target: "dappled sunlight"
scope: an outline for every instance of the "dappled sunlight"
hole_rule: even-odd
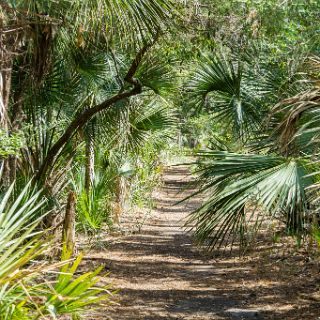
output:
[[[33,319],[78,320],[315,320],[320,317],[320,0],[56,0],[0,0],[0,320],[29,320]]]
[[[191,207],[184,203],[175,208],[175,203],[185,196],[185,192],[168,191],[166,182],[157,193],[157,207],[143,224],[140,233],[134,232],[134,226],[126,221],[129,231],[125,234],[105,237],[106,248],[104,252],[91,250],[85,260],[94,267],[103,263],[110,274],[109,278],[115,287],[119,289],[120,306],[114,306],[114,315],[121,311],[122,319],[130,319],[137,311],[142,319],[168,319],[169,315],[178,319],[238,319],[239,314],[254,319],[272,319],[280,315],[292,314],[298,305],[307,305],[308,301],[302,302],[295,290],[307,292],[310,287],[304,289],[299,282],[291,283],[287,281],[285,274],[279,275],[287,267],[279,258],[277,252],[282,248],[262,240],[263,232],[257,239],[257,246],[242,257],[237,246],[232,252],[227,248],[215,249],[210,255],[200,247],[194,247],[191,233],[186,233],[182,228],[187,215],[193,207],[201,204],[201,198],[193,199]],[[181,191],[188,182],[185,177],[187,170],[183,168],[166,171],[164,178]],[[179,173],[179,179],[170,176]],[[295,265],[289,264],[292,270]]]

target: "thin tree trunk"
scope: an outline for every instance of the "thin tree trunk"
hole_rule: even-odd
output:
[[[3,12],[0,15],[0,129],[4,130],[9,138],[11,130],[13,130],[9,117],[9,103],[11,96],[11,91],[12,73],[14,54],[21,45],[20,40],[21,40],[21,36],[20,32],[14,33],[5,33],[4,31],[10,22],[10,20]],[[11,184],[15,180],[16,174],[16,161],[13,161],[14,156],[11,156],[4,160],[2,182],[5,187]]]
[[[75,251],[75,224],[76,202],[76,198],[75,193],[71,191],[68,196],[67,204],[64,222],[63,227],[63,231],[62,240],[70,254],[73,255]]]
[[[7,134],[9,139],[9,123],[8,110],[10,95],[11,85],[12,63],[11,58],[7,56],[4,52],[1,52],[1,57],[2,61],[1,65],[0,86],[0,128]],[[3,160],[3,170],[1,179],[4,187],[8,187],[11,183],[11,179],[10,160],[9,158]]]
[[[12,69],[12,61],[11,57],[4,57],[5,61],[2,65],[2,71],[1,69],[3,86],[2,88],[2,92],[4,112],[4,116],[7,120],[8,118],[8,108],[10,96],[11,87]]]
[[[94,145],[94,140],[92,135],[87,133],[85,141],[86,152],[86,156],[85,177],[85,189],[87,194],[89,194],[90,190],[91,190],[94,183],[94,166],[95,162]]]
[[[18,84],[16,89],[13,95],[13,100],[12,104],[10,108],[11,120],[11,132],[15,133],[19,132],[22,128],[23,123],[26,119],[26,116],[23,110],[23,98],[25,91],[27,75],[23,67],[19,67],[17,71],[16,79]],[[10,156],[10,171],[11,181],[15,181],[16,177],[18,160],[16,155],[12,155],[14,156]],[[26,57],[23,58],[26,60]]]
[[[121,217],[125,207],[126,197],[127,192],[127,187],[125,178],[121,176],[118,176],[116,180],[116,184],[115,195],[116,196],[114,210],[114,222],[118,224],[122,223],[121,222]]]

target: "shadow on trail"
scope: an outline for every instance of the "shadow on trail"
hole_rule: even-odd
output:
[[[111,319],[118,320],[127,319],[134,320],[139,319],[154,320],[177,319],[197,319],[201,320],[228,319],[232,320],[249,319],[301,319],[296,317],[294,309],[290,308],[295,291],[300,293],[304,291],[303,287],[297,287],[289,282],[278,281],[276,276],[264,271],[256,258],[240,259],[238,250],[227,253],[217,249],[210,257],[192,244],[192,236],[181,228],[189,212],[201,204],[201,199],[193,199],[188,203],[183,203],[175,207],[175,203],[185,197],[190,191],[178,195],[176,190],[184,189],[189,182],[184,179],[189,172],[185,169],[175,169],[166,171],[164,185],[157,195],[157,206],[154,215],[143,224],[141,233],[110,238],[105,241],[106,249],[104,254],[91,255],[91,262],[95,265],[105,264],[107,271],[111,271],[110,279],[114,286],[120,289],[119,298],[119,305],[114,306],[110,312],[101,319]],[[275,298],[281,300],[286,307],[278,310],[276,306],[270,309],[258,307],[267,304],[272,304]],[[264,246],[258,254],[265,255],[270,254],[270,247]],[[306,286],[305,291],[309,290],[311,286]],[[308,315],[308,310],[303,311]]]

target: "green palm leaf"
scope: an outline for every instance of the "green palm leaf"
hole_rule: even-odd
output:
[[[131,38],[139,43],[151,35],[154,35],[162,26],[166,26],[174,13],[174,3],[169,0],[82,0],[73,1],[69,0],[49,1],[51,0],[41,1],[29,0],[23,1],[8,1],[7,5],[1,8],[8,14],[14,15],[17,20],[21,18],[26,21],[33,22],[39,22],[66,27],[74,34],[78,32],[79,37],[87,37],[95,39],[102,36],[106,37],[116,36],[118,39],[122,37]],[[81,34],[77,31],[81,29]]]
[[[76,314],[84,311],[85,307],[92,307],[97,304],[110,303],[110,298],[113,292],[109,291],[110,286],[96,286],[100,279],[98,276],[104,267],[100,267],[94,271],[85,273],[77,277],[75,275],[83,256],[79,255],[74,262],[64,264],[61,268],[57,281],[53,287],[48,284],[47,302],[42,308],[44,313],[50,312],[53,316],[67,314]],[[70,255],[64,247],[62,259],[67,262],[70,260]]]
[[[253,220],[254,232],[260,226],[260,222],[265,219],[278,218],[284,222],[290,232],[297,234],[302,233],[308,212],[308,198],[307,189],[314,181],[308,177],[306,166],[306,160],[300,159],[289,159],[268,155],[247,155],[224,152],[205,153],[205,161],[201,165],[199,180],[201,192],[210,192],[210,196],[199,209],[191,215],[190,222],[196,222],[196,234],[200,242],[208,244],[210,250],[217,245],[226,244],[225,240],[231,238],[232,242],[240,235],[244,236],[244,231]],[[257,206],[261,210],[254,211]]]
[[[213,56],[215,57],[206,58],[197,68],[189,83],[188,89],[190,90],[192,101],[196,110],[200,110],[205,107],[208,110],[217,114],[219,118],[232,128],[238,138],[239,137],[250,134],[260,128],[261,122],[264,114],[266,110],[261,98],[265,92],[266,88],[260,87],[257,82],[247,70],[249,66],[239,58],[235,60],[227,60],[221,56]]]

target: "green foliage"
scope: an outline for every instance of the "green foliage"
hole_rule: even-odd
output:
[[[24,143],[23,135],[20,133],[14,133],[9,136],[8,135],[5,131],[0,129],[0,143],[1,141],[0,148],[0,158],[5,158],[9,156],[10,155],[18,155],[21,147],[23,147]]]
[[[215,114],[207,114],[203,113],[201,114],[187,118],[181,129],[182,132],[183,144],[186,147],[192,148],[194,150],[199,150],[207,146],[214,148],[228,149],[234,141],[231,129],[220,124],[216,119]]]
[[[38,261],[38,253],[44,253],[48,246],[43,230],[44,225],[50,224],[54,217],[63,214],[66,197],[65,187],[70,185],[70,175],[78,197],[77,208],[77,225],[88,231],[101,229],[105,223],[109,223],[114,202],[123,200],[115,187],[119,178],[130,184],[130,195],[123,195],[133,205],[144,203],[156,184],[159,175],[158,154],[161,148],[170,138],[177,122],[175,107],[177,90],[175,70],[162,53],[163,33],[173,26],[178,13],[171,0],[146,1],[142,0],[129,0],[42,1],[29,0],[25,1],[9,1],[0,4],[2,44],[1,55],[10,64],[11,88],[8,109],[8,123],[12,132],[9,138],[1,133],[0,157],[15,155],[5,173],[11,180],[17,178],[16,193],[32,178],[32,190],[42,189],[38,193],[22,191],[8,212],[13,216],[5,216],[5,222],[14,220],[16,209],[17,215],[30,208],[32,214],[21,225],[5,226],[7,238],[3,242],[2,266],[5,273],[0,275],[1,293],[0,319],[26,319],[47,317],[58,318],[63,315],[77,317],[84,310],[109,301],[110,294],[109,290],[97,286],[101,269],[77,276],[81,255],[72,263],[67,255],[55,267]],[[132,91],[137,95],[133,98],[127,98],[112,104],[90,118],[78,118],[86,111],[102,105],[112,98]],[[89,169],[93,172],[92,186],[85,185],[85,176]],[[59,268],[59,276],[48,276],[43,272]],[[17,137],[19,131],[23,132],[23,146]],[[65,134],[72,131],[68,139],[59,145]],[[43,220],[43,213],[51,214],[50,218]],[[24,276],[20,276],[20,268],[23,264]],[[88,146],[90,140],[90,153],[82,146]],[[130,170],[126,170],[126,163],[130,163]],[[45,203],[38,201],[44,195]],[[47,165],[44,175],[40,172]]]
[[[134,175],[129,179],[130,183],[129,200],[132,204],[141,208],[149,208],[153,205],[152,198],[152,193],[159,184],[161,175],[161,159],[160,150],[165,150],[166,148],[165,142],[154,144],[151,140],[150,142],[145,144],[143,150],[140,151],[140,156],[136,159],[134,167]],[[157,137],[155,136],[152,138],[157,139]]]
[[[225,244],[224,240],[230,238],[234,240],[238,235],[246,237],[244,230],[253,225],[254,233],[260,226],[262,221],[266,219],[278,218],[285,223],[290,233],[297,234],[305,232],[304,227],[308,220],[308,190],[314,181],[307,177],[308,173],[305,160],[299,159],[289,159],[268,155],[247,155],[224,152],[207,152],[201,155],[206,161],[201,163],[200,176],[201,190],[210,192],[210,198],[192,216],[191,220],[197,222],[196,234],[201,242],[206,242],[211,249],[217,244]]]
[[[246,52],[236,57],[227,59],[225,56],[218,55],[211,57],[204,58],[200,65],[198,65],[195,72],[192,76],[188,86],[191,93],[191,101],[197,112],[205,109],[205,112],[214,113],[217,121],[223,121],[225,125],[231,129],[235,139],[241,138],[246,139],[255,132],[261,130],[262,119],[267,115],[269,104],[274,98],[274,92],[271,91],[275,81],[275,77],[271,77],[262,61],[256,65],[252,59],[254,52]]]
[[[111,201],[114,197],[115,179],[115,173],[111,170],[107,168],[102,168],[96,167],[93,184],[89,190],[86,190],[84,182],[84,171],[75,171],[73,178],[73,185],[76,191],[77,197],[77,209],[76,211],[77,215],[78,229],[87,232],[98,231],[106,224],[111,224]]]
[[[215,151],[198,154],[206,160],[200,164],[200,192],[209,192],[210,196],[201,208],[192,215],[191,221],[196,222],[196,233],[200,241],[208,244],[210,249],[219,244],[226,244],[225,240],[230,239],[234,241],[239,234],[242,241],[249,234],[248,227],[253,227],[255,233],[263,220],[276,218],[282,221],[290,234],[297,235],[297,239],[301,239],[301,235],[307,233],[310,216],[317,214],[308,208],[314,201],[315,193],[310,191],[316,182],[317,165],[313,165],[311,160],[317,147],[317,129],[318,89],[309,89],[291,98],[286,99],[272,108],[265,106],[265,112],[256,117],[262,121],[263,114],[268,115],[269,121],[265,122],[258,133],[251,127],[253,119],[243,117],[244,125],[249,125],[242,149],[243,154]],[[269,90],[262,90],[257,95],[261,100],[272,101],[269,95]],[[287,87],[287,94],[298,89],[297,83]],[[228,120],[227,112],[215,118],[220,121]],[[307,80],[300,84],[300,90],[305,90]],[[220,101],[221,97],[213,96],[213,102]],[[251,149],[259,154],[246,154]],[[265,138],[263,134],[270,134],[270,138]],[[261,105],[252,103],[253,108]],[[251,100],[244,96],[244,100]],[[308,113],[312,111],[313,117]],[[212,83],[217,83],[213,78]]]
[[[0,317],[3,319],[30,319],[28,316],[28,310],[25,306],[26,300],[28,300],[27,292],[25,292],[21,282],[29,279],[37,273],[37,269],[33,266],[26,269],[26,265],[42,252],[46,248],[40,239],[41,232],[35,231],[41,219],[31,221],[43,204],[43,201],[39,200],[39,194],[35,195],[26,201],[24,201],[24,197],[28,192],[29,186],[26,186],[22,192],[15,201],[12,202],[13,184],[6,193],[1,195],[0,208],[0,295]]]
[[[54,215],[62,214],[66,198],[65,187],[72,184],[77,194],[77,230],[89,232],[101,230],[106,223],[110,224],[116,207],[151,206],[151,193],[158,184],[162,169],[161,151],[167,149],[169,144],[177,144],[193,148],[199,159],[199,190],[209,197],[191,216],[199,241],[213,247],[239,238],[244,243],[257,231],[263,220],[276,218],[281,221],[289,233],[300,238],[312,229],[317,239],[319,174],[318,159],[320,124],[319,57],[319,1],[245,0],[224,1],[208,0],[197,1],[145,0],[101,0],[13,1],[0,3],[2,47],[0,53],[12,64],[11,83],[7,122],[12,132],[0,131],[0,159],[14,155],[10,179],[17,177],[15,202],[11,187],[1,202],[0,223],[4,231],[0,238],[0,319],[27,319],[34,316],[71,314],[75,316],[90,304],[108,300],[109,293],[106,288],[96,288],[99,270],[76,277],[81,256],[71,263],[65,255],[58,278],[46,276],[44,285],[38,283],[35,276],[41,274],[32,260],[48,246],[41,232],[40,220],[49,207]],[[109,105],[91,117],[78,119],[81,114],[131,90],[137,94]],[[41,193],[25,191],[24,184],[36,176]],[[48,168],[44,177],[37,176],[48,161]],[[67,132],[72,133],[62,145],[58,144]],[[89,186],[86,180],[89,172],[92,179]],[[46,195],[46,202],[42,204],[41,195]]]
[[[74,262],[70,262],[70,256],[64,247],[62,261],[67,262],[60,268],[58,278],[54,283],[54,285],[48,285],[50,289],[46,295],[46,303],[42,308],[45,313],[49,314],[54,318],[61,315],[71,315],[75,316],[84,312],[89,312],[88,307],[96,306],[99,305],[99,307],[104,306],[108,303],[111,296],[110,286],[98,286],[97,284],[100,280],[99,275],[103,269],[103,265],[92,272],[87,272],[77,277],[75,274],[78,270],[79,265],[82,259],[82,255],[79,255]],[[39,288],[39,297],[43,288]]]
[[[50,243],[43,232],[38,228],[43,216],[36,218],[44,203],[39,193],[28,197],[30,184],[13,200],[13,184],[6,193],[2,195],[0,205],[0,318],[5,320],[36,319],[42,316],[49,315],[55,318],[63,314],[74,315],[82,312],[90,307],[107,303],[110,299],[111,293],[107,287],[98,287],[97,283],[101,278],[97,276],[101,271],[101,267],[93,272],[89,272],[79,277],[74,277],[82,258],[81,254],[73,263],[65,249],[61,263],[56,264],[40,263],[36,259],[48,249]],[[50,272],[60,267],[59,273],[53,271],[54,276],[50,276]]]
[[[202,10],[199,16],[207,22],[208,29],[215,30],[213,38],[201,42],[202,53],[193,58],[194,66],[188,70],[184,106],[186,121],[182,129],[188,136],[193,135],[198,142],[196,152],[200,147],[205,150],[194,154],[199,157],[199,192],[205,194],[208,199],[189,218],[195,225],[196,235],[201,244],[207,244],[210,250],[219,245],[226,245],[240,239],[243,244],[248,244],[263,222],[279,219],[289,234],[297,236],[298,243],[303,235],[310,234],[312,221],[318,221],[318,171],[317,165],[319,141],[318,129],[319,85],[318,61],[319,42],[314,38],[319,31],[319,23],[315,23],[319,5],[317,1],[266,1],[257,1],[237,1],[222,5],[206,2],[209,12],[217,14],[213,19],[207,11]]]
[[[42,244],[36,235],[42,233],[35,230],[42,218],[33,220],[44,203],[44,201],[40,199],[40,192],[27,199],[24,198],[28,194],[30,185],[26,186],[13,203],[11,197],[12,197],[14,185],[12,185],[5,194],[2,195],[0,205],[0,229],[2,230],[0,234],[0,261],[1,265],[0,274],[0,284],[4,285],[8,282],[14,281],[15,277],[20,280],[25,271],[21,270],[34,256],[40,254],[43,249],[41,249]]]

